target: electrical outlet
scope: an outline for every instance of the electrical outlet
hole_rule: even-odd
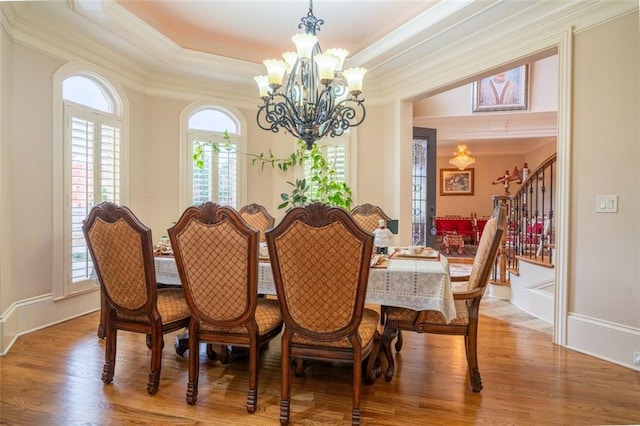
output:
[[[640,353],[639,351],[635,351],[637,352],[634,352],[634,364],[636,365],[640,365]]]

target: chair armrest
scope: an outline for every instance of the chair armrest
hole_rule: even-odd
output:
[[[457,291],[453,293],[454,300],[464,300],[473,299],[477,297],[480,297],[483,293],[483,289],[479,288],[475,288],[475,289],[463,291]]]
[[[462,282],[467,281],[470,279],[470,275],[454,275],[450,277],[450,280],[453,282]]]

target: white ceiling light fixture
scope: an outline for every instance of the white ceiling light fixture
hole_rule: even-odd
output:
[[[322,52],[316,35],[324,21],[313,16],[313,4],[310,0],[308,15],[302,18],[298,28],[305,31],[293,36],[292,41],[296,44],[297,52],[285,52],[282,59],[268,59],[263,62],[267,69],[267,74],[254,77],[260,91],[260,96],[264,103],[259,107],[256,119],[261,129],[277,132],[282,128],[305,142],[309,150],[318,139],[327,136],[334,137],[342,135],[347,129],[360,125],[364,120],[366,113],[361,96],[363,79],[366,69],[362,68],[354,68],[343,70],[343,63],[348,54],[345,49],[335,48]],[[287,84],[283,86],[284,78],[288,73]]]
[[[468,149],[466,144],[460,143],[457,147],[453,158],[449,160],[449,163],[455,166],[460,170],[464,170],[467,167],[475,163],[476,161],[471,155],[470,151]]]

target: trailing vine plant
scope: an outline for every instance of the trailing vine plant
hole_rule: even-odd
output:
[[[289,156],[283,158],[275,157],[270,149],[268,154],[262,153],[257,154],[241,152],[233,145],[228,142],[229,137],[226,131],[222,136],[226,141],[222,143],[212,142],[196,142],[193,153],[193,158],[195,166],[202,169],[204,165],[204,145],[211,145],[213,153],[219,153],[223,151],[233,151],[250,159],[252,165],[259,165],[263,171],[266,165],[286,172],[294,167],[308,164],[311,177],[310,182],[305,178],[295,180],[295,182],[286,181],[292,188],[290,193],[281,193],[282,202],[277,209],[290,209],[297,206],[302,206],[314,202],[320,202],[330,205],[350,210],[352,201],[350,188],[345,182],[337,181],[336,176],[335,163],[328,160],[323,154],[319,146],[315,142],[311,150],[307,150],[304,142],[299,139],[296,150]]]

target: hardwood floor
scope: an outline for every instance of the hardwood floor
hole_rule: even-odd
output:
[[[553,345],[547,333],[513,326],[498,319],[482,316],[480,324],[479,359],[484,388],[479,395],[471,391],[468,379],[462,337],[406,334],[403,350],[397,357],[396,375],[390,384],[381,378],[372,386],[362,386],[362,420],[364,425],[484,424],[501,425],[577,425],[640,423],[640,373],[611,363]],[[173,351],[174,334],[166,337],[159,393],[151,397],[146,391],[149,357],[143,335],[120,332],[114,383],[104,386],[100,379],[104,357],[104,342],[95,337],[99,314],[94,313],[20,337],[6,356],[0,358],[0,425],[94,425],[151,424],[278,425],[280,395],[279,338],[261,355],[257,413],[249,415],[245,408],[248,379],[246,359],[235,361],[226,366],[208,360],[202,350],[199,398],[195,406],[186,405],[187,362]],[[314,363],[308,368],[306,378],[293,378],[291,423],[301,425],[340,425],[349,423],[351,403],[351,371],[349,366]]]

